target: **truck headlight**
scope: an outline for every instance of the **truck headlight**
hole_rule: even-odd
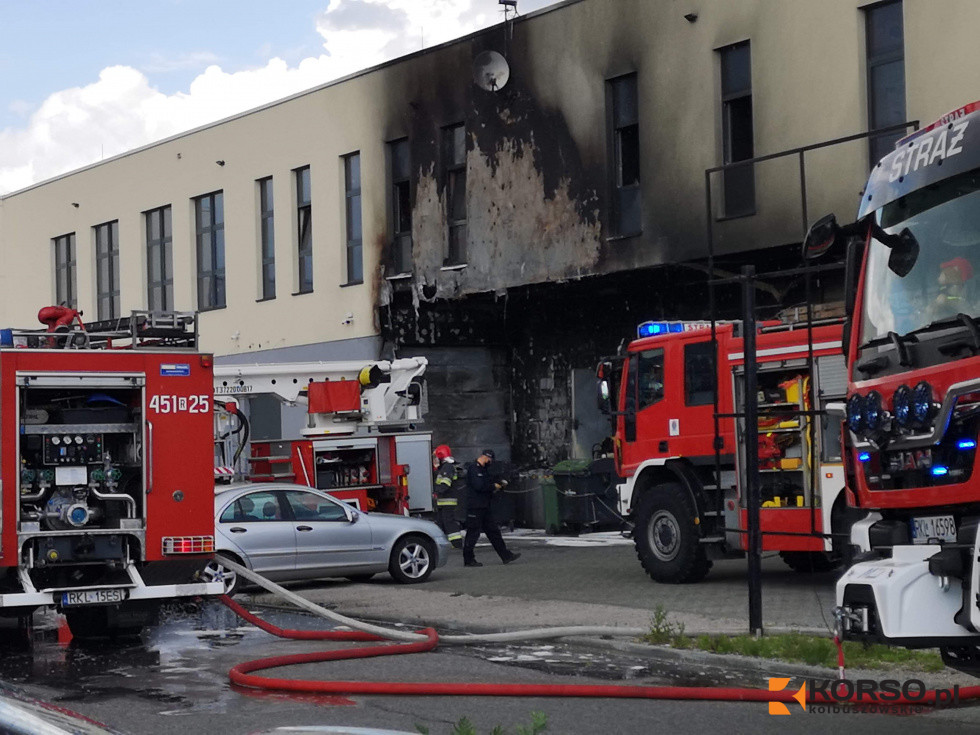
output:
[[[880,393],[876,391],[871,391],[866,396],[864,402],[864,424],[868,431],[874,433],[880,431],[883,425],[884,414],[882,406],[882,398]]]
[[[853,394],[847,402],[846,411],[846,418],[849,429],[856,434],[859,434],[864,424],[864,399],[858,394]]]
[[[892,402],[893,411],[896,421],[900,427],[907,428],[911,421],[912,391],[907,385],[901,385],[894,391]]]
[[[913,423],[923,427],[927,425],[933,414],[933,391],[931,386],[928,382],[922,381],[916,385],[912,392],[911,403],[911,418]]]

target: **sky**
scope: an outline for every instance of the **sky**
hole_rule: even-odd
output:
[[[293,94],[393,58],[448,41],[504,19],[498,0],[0,0],[0,194],[8,193],[98,161]],[[560,0],[518,0],[518,13],[527,14]]]

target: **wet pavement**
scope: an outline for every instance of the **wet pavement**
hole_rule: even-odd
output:
[[[231,686],[227,671],[236,664],[257,658],[316,650],[345,644],[289,641],[275,638],[241,621],[219,602],[187,605],[166,609],[160,623],[139,638],[84,644],[72,640],[61,617],[49,612],[39,613],[29,642],[10,635],[0,640],[0,679],[33,695],[131,733],[270,732],[281,726],[339,724],[384,727],[416,732],[420,726],[434,733],[449,732],[461,716],[480,724],[480,733],[501,725],[510,730],[527,723],[530,711],[544,711],[550,718],[549,732],[586,733],[601,731],[612,716],[629,725],[617,731],[649,731],[672,720],[679,726],[722,715],[754,731],[769,729],[764,705],[567,699],[355,697],[264,693]],[[556,642],[450,647],[429,653],[359,662],[347,661],[277,670],[276,676],[307,679],[338,678],[351,680],[472,681],[547,683],[606,683],[759,686],[761,681],[747,681],[744,674],[680,661],[667,662],[636,655]],[[310,615],[247,605],[277,626],[301,629],[331,629],[331,622]],[[942,722],[944,730],[953,732],[960,723]]]

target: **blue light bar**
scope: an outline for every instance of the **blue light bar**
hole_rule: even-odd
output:
[[[858,457],[859,461],[864,462],[868,462],[870,459],[870,453],[866,452],[861,452]]]
[[[676,322],[668,324],[669,332],[674,333],[680,333],[684,331],[684,324],[680,322]]]
[[[932,467],[931,471],[932,475],[937,476],[944,476],[949,474],[949,468],[941,465],[937,465]]]
[[[964,450],[968,449],[972,449],[976,448],[977,444],[976,440],[968,439],[962,439],[957,444],[958,449]]]
[[[674,331],[670,329],[671,325],[666,322],[644,322],[638,326],[638,337],[642,338],[656,336],[668,333],[668,331]],[[681,328],[676,331],[682,331],[683,327],[681,324]]]
[[[0,332],[0,346],[13,346],[13,329],[2,329]]]

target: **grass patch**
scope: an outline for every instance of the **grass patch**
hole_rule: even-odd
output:
[[[669,645],[674,648],[703,650],[708,652],[805,663],[810,665],[837,668],[837,650],[831,638],[796,633],[767,635],[758,638],[748,635],[685,635],[683,624],[672,622],[662,606],[658,606],[651,619],[651,629],[641,640],[656,645]],[[867,645],[846,640],[843,645],[846,665],[850,668],[879,669],[903,667],[930,672],[942,671],[944,667],[939,654],[933,651],[914,650],[877,644]]]

